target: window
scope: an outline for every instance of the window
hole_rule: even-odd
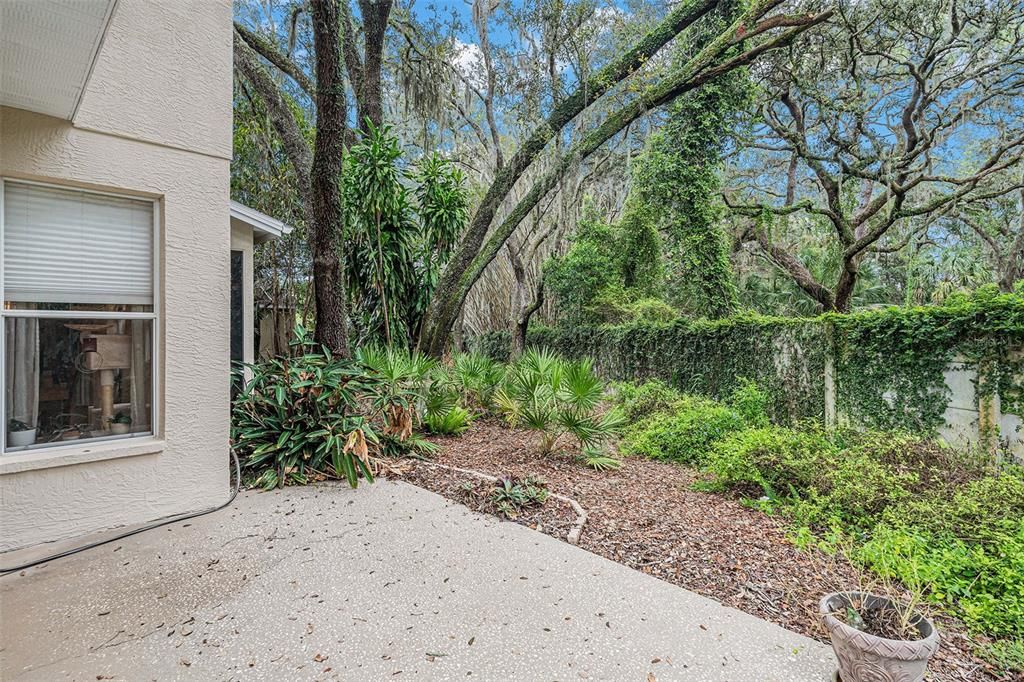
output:
[[[155,378],[156,299],[155,252],[158,209],[157,202],[5,179],[0,182],[0,288],[3,298],[0,364],[4,388],[0,402],[4,419],[3,452],[13,453],[89,440],[152,435],[156,421]]]

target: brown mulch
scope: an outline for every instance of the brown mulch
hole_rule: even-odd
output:
[[[592,552],[808,636],[825,639],[818,614],[818,600],[823,594],[859,586],[856,569],[823,553],[799,551],[787,538],[784,520],[748,508],[728,497],[692,491],[695,473],[682,466],[629,457],[618,471],[594,472],[566,455],[538,456],[533,433],[509,428],[497,421],[479,420],[462,436],[431,438],[442,448],[432,461],[501,477],[533,475],[546,481],[551,492],[575,499],[589,515],[578,545]],[[994,680],[991,668],[971,654],[971,645],[961,624],[947,617],[937,616],[943,644],[930,664],[930,680]],[[479,495],[466,492],[471,476],[413,461],[399,477],[480,511],[490,511]],[[551,498],[543,507],[527,510],[515,520],[563,540],[577,517],[569,505]]]

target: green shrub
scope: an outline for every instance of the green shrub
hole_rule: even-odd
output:
[[[366,404],[374,404],[383,393],[381,382],[356,362],[334,358],[325,351],[317,353],[310,348],[303,355],[293,358],[276,358],[251,366],[252,376],[234,401],[232,416],[232,443],[246,470],[256,473],[256,485],[269,488],[292,482],[304,484],[310,474],[330,472],[356,486],[360,472],[371,481],[368,447],[379,441],[380,422],[388,419],[379,408],[363,409]]]
[[[604,290],[622,281],[622,274],[620,257],[616,247],[617,239],[616,230],[599,219],[591,208],[585,208],[584,213],[577,225],[576,234],[572,244],[564,255],[553,257],[545,263],[544,270],[545,285],[553,300],[557,301],[559,312],[566,322],[575,323],[593,321],[594,301]]]
[[[816,430],[804,431],[779,427],[739,430],[716,443],[708,458],[705,471],[712,477],[712,485],[719,490],[734,489],[749,491],[759,489],[770,498],[800,497],[812,490],[819,491],[828,488],[828,471],[838,463],[838,449],[825,435]]]
[[[673,321],[679,317],[679,312],[667,302],[659,298],[641,298],[629,303],[626,309],[630,319],[643,323],[665,323]]]
[[[918,483],[918,477],[914,472],[900,471],[859,452],[847,450],[840,453],[834,467],[825,472],[824,481],[820,489],[822,512],[818,518],[807,518],[806,522],[819,524],[829,521],[836,521],[860,529],[869,529],[886,510],[903,506],[913,499],[913,489]]]
[[[435,449],[414,431],[427,390],[427,379],[435,362],[403,350],[368,347],[360,349],[351,360],[334,357],[327,349],[315,346],[305,329],[298,327],[293,345],[302,355],[274,358],[248,367],[252,377],[245,382],[232,407],[232,445],[247,472],[255,475],[256,485],[267,488],[293,483],[305,484],[311,476],[337,476],[356,486],[360,475],[372,481],[371,455],[388,456]]]
[[[424,424],[429,431],[436,434],[455,435],[460,434],[468,429],[472,418],[469,412],[465,409],[456,405],[446,411],[438,413],[427,412],[424,416]]]
[[[1024,637],[1024,474],[1018,466],[999,471],[973,453],[962,453],[918,437],[896,433],[824,433],[813,427],[798,429],[769,427],[735,432],[714,445],[705,470],[711,478],[710,488],[733,490],[749,496],[762,493],[770,499],[756,505],[783,511],[793,519],[803,544],[814,544],[812,537],[854,539],[853,559],[878,575],[898,580],[964,620],[972,631],[1013,638]]]
[[[932,494],[919,496],[902,506],[887,509],[883,517],[889,524],[921,528],[933,533],[952,536],[970,542],[986,542],[1007,533],[1019,519],[1024,518],[1024,473],[1020,467],[1010,467],[991,475],[952,487],[940,487]]]
[[[1000,670],[1024,673],[1024,638],[1014,640],[1000,640],[982,645],[977,651],[978,656]]]
[[[638,290],[617,285],[609,285],[591,300],[586,309],[588,319],[607,324],[619,324],[631,322],[661,324],[671,322],[679,317],[679,312],[662,299],[648,296]]]
[[[682,399],[682,394],[661,380],[656,379],[639,384],[625,382],[615,385],[615,400],[629,421],[635,421],[641,419],[657,412],[667,412],[672,410],[674,405]]]
[[[932,601],[944,604],[965,621],[972,630],[979,630],[998,637],[1024,638],[1024,520],[1016,520],[1013,528],[997,534],[984,543],[967,543],[955,537],[912,527],[880,524],[872,531],[870,539],[859,548],[856,558],[880,575],[896,578],[908,585],[921,587]]]
[[[729,434],[743,428],[743,420],[734,410],[714,401],[690,397],[686,397],[674,403],[672,413],[656,412],[651,416],[627,430],[620,449],[627,454],[639,455],[656,459],[670,460],[692,465],[703,464],[713,444]]]
[[[842,447],[866,456],[900,473],[913,473],[917,479],[913,491],[918,493],[943,487],[954,489],[996,471],[990,454],[976,449],[957,449],[930,438],[908,433],[888,431],[873,431],[859,432],[848,430],[836,434],[835,439]]]
[[[760,389],[756,382],[742,377],[738,377],[739,383],[732,393],[728,401],[729,405],[741,416],[747,426],[753,428],[761,428],[769,425],[768,411],[769,397],[767,393]]]
[[[837,523],[866,530],[883,517],[905,520],[933,514],[936,519],[944,518],[944,512],[935,513],[929,506],[936,500],[941,504],[957,494],[948,480],[963,482],[978,474],[970,456],[958,454],[933,442],[902,434],[826,434],[813,425],[802,430],[771,427],[743,432],[723,441],[716,446],[707,467],[714,489],[737,488],[748,492],[757,485],[764,494],[783,504],[799,523],[824,527]],[[960,523],[972,521],[962,515]],[[899,451],[907,454],[901,462]]]
[[[451,368],[443,378],[459,390],[463,406],[489,413],[494,407],[494,397],[504,378],[506,368],[502,364],[484,355],[475,353],[457,353],[452,356]]]

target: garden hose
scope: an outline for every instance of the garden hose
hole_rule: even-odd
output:
[[[230,496],[224,503],[212,508],[177,516],[151,523],[111,537],[47,556],[18,566],[4,568],[0,566],[0,576],[23,570],[58,559],[66,557],[138,534],[167,525],[202,516],[224,509],[234,501],[240,489],[240,465],[239,460],[235,452],[231,449],[230,453],[233,461],[235,474],[233,487]]]

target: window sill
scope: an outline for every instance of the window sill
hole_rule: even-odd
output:
[[[75,446],[66,446],[40,451],[6,455],[0,455],[0,476],[36,470],[81,464],[97,461],[162,453],[165,447],[165,441],[152,437],[136,438],[89,445]]]

